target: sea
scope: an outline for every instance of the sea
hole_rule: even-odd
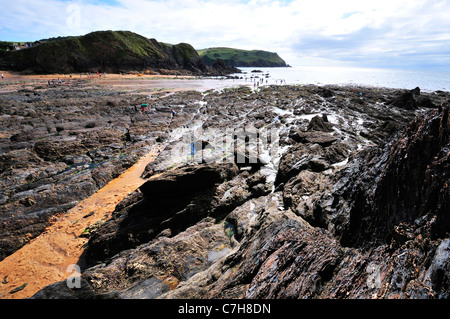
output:
[[[257,76],[265,79],[263,84],[280,84],[303,85],[307,84],[326,85],[346,85],[376,87],[394,88],[399,89],[413,89],[417,87],[426,92],[443,91],[450,92],[450,71],[432,70],[379,69],[373,68],[346,67],[313,66],[295,66],[283,68],[266,68],[244,67],[238,68],[244,73],[235,75],[249,79],[253,76]],[[260,73],[251,72],[256,70],[263,71]]]

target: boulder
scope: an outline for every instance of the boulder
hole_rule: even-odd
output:
[[[408,110],[413,110],[417,108],[416,101],[414,98],[413,93],[409,92],[404,92],[399,95],[393,99],[388,102],[387,105],[391,105],[400,108]]]
[[[322,116],[324,117],[318,116],[316,116],[312,118],[308,126],[307,130],[310,131],[333,132],[332,124],[328,123],[326,115]]]
[[[436,106],[432,101],[430,97],[421,95],[422,96],[417,97],[416,101],[417,107],[422,108],[436,108]]]
[[[309,131],[305,132],[299,131],[294,131],[290,136],[294,141],[304,143],[309,143],[318,144],[325,147],[329,146],[333,143],[338,140],[336,137],[328,133],[323,132],[319,131]]]
[[[281,158],[275,184],[279,185],[288,181],[304,170],[309,170],[315,172],[321,172],[330,168],[330,164],[323,157],[324,154],[323,149],[320,145],[316,144],[311,145],[299,143],[294,146],[285,154]]]
[[[415,88],[411,90],[410,89],[410,93],[411,93],[416,96],[419,96],[421,92],[420,88],[418,87]]]
[[[194,193],[200,190],[209,188],[222,181],[234,177],[237,173],[236,167],[231,164],[207,164],[203,165],[190,165],[173,171],[169,171],[162,176],[150,180],[141,186],[140,189],[144,196],[153,196],[157,197],[167,193],[174,194],[189,194]]]

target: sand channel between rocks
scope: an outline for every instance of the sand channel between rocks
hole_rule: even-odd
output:
[[[67,269],[70,265],[83,263],[82,256],[87,239],[80,236],[86,228],[101,220],[108,219],[118,203],[128,195],[142,185],[146,181],[141,176],[147,164],[155,159],[161,149],[156,149],[141,158],[138,162],[117,178],[110,182],[92,196],[84,200],[78,205],[56,219],[54,223],[46,229],[46,231],[16,252],[0,262],[0,299],[22,299],[30,297],[43,288],[58,281],[66,280],[69,276],[74,275],[73,267]]]

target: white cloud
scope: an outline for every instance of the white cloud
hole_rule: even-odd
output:
[[[253,0],[249,1],[229,0],[218,1],[204,0],[170,0],[166,1],[132,0],[100,1],[76,0],[72,1],[54,0],[16,0],[2,5],[3,18],[0,38],[7,40],[19,39],[30,40],[63,35],[78,35],[97,30],[130,30],[161,41],[174,43],[187,42],[198,48],[214,46],[231,46],[246,49],[260,49],[278,52],[288,63],[295,64],[309,57],[344,60],[373,61],[383,65],[405,53],[417,55],[419,63],[422,51],[429,58],[433,53],[439,57],[439,63],[450,63],[450,57],[445,59],[445,52],[450,52],[450,20],[446,17],[450,9],[450,1],[440,0],[382,0],[372,1],[350,0],[297,0],[287,1]],[[79,7],[79,20],[76,10],[68,10],[68,6]]]

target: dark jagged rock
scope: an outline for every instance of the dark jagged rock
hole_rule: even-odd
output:
[[[170,113],[155,112],[149,122],[149,116],[136,110],[134,105],[140,105],[142,98],[132,94],[128,95],[93,86],[81,80],[68,86],[53,86],[36,89],[24,89],[24,92],[37,92],[43,101],[22,104],[21,98],[22,93],[3,93],[0,102],[1,116],[0,121],[6,135],[0,137],[0,260],[13,253],[34,238],[42,233],[56,214],[63,214],[82,200],[91,195],[127,169],[142,155],[148,152],[155,143],[155,137],[165,131],[170,120]],[[179,118],[171,123],[173,128],[185,125],[190,118]],[[192,94],[182,93],[185,103],[196,100],[200,93]],[[179,97],[173,96],[173,103]]]
[[[259,227],[240,240],[241,245],[239,250],[225,259],[216,267],[204,272],[202,277],[198,277],[182,285],[175,291],[167,293],[167,297],[183,298],[193,294],[194,298],[428,298],[448,298],[450,268],[445,260],[448,255],[448,237],[450,226],[447,213],[449,200],[448,183],[448,135],[442,134],[449,125],[445,112],[420,119],[384,150],[380,147],[376,157],[373,151],[356,156],[361,166],[351,166],[338,175],[331,202],[327,205],[318,194],[314,205],[320,205],[322,209],[328,205],[342,213],[341,217],[320,223],[322,217],[315,207],[310,215],[302,215],[317,228],[310,227],[304,220],[289,216],[289,211],[281,215],[268,204],[259,215]],[[302,171],[299,175],[301,181],[284,187],[292,190],[292,195],[314,195],[313,185],[330,184],[318,179],[317,173]],[[343,230],[355,235],[359,249],[344,247],[333,234],[333,229],[329,224],[350,223],[349,228]],[[428,141],[425,145],[434,145],[435,149],[425,158],[414,156],[423,138]],[[429,169],[437,174],[433,183],[430,177],[415,178]],[[425,189],[429,190],[417,199],[420,205],[405,194],[414,194]],[[405,165],[409,165],[415,174],[396,174]],[[315,191],[326,195],[330,190],[319,186]],[[433,193],[439,197],[437,201],[429,201]],[[355,196],[343,201],[337,195],[342,196]],[[390,240],[386,236],[387,232],[396,233]],[[385,198],[388,192],[399,196]],[[340,183],[344,183],[348,188],[343,192]],[[356,173],[360,179],[348,178]],[[371,249],[361,249],[365,245],[369,245]],[[365,189],[364,193],[358,190],[361,186]],[[395,211],[391,210],[394,205],[399,208]],[[396,176],[397,181],[391,180],[392,176]],[[406,183],[402,178],[406,178],[411,183]],[[431,210],[435,217],[428,215]],[[196,291],[192,287],[202,287]],[[361,218],[355,217],[358,212]],[[360,206],[366,200],[366,205]]]
[[[404,92],[389,102],[388,105],[390,105],[408,110],[412,110],[417,108],[416,102],[414,98],[413,93],[409,92]]]
[[[442,237],[449,231],[448,206],[449,193],[447,187],[449,178],[448,127],[448,108],[447,103],[443,112],[416,121],[410,125],[406,132],[399,136],[382,151],[368,152],[366,156],[370,157],[368,168],[362,168],[364,172],[357,182],[352,180],[352,185],[345,186],[353,189],[353,198],[355,205],[350,211],[348,230],[343,239],[343,243],[347,245],[360,245],[370,243],[390,243],[395,240],[396,233],[395,226],[401,223],[412,224],[419,219],[424,218],[431,222],[428,236],[432,238]],[[376,181],[376,188],[372,188],[371,180]],[[347,192],[341,188],[340,194]]]
[[[234,177],[238,173],[235,167],[231,165],[205,165],[203,166],[190,166],[166,173],[163,177],[159,177],[146,182],[140,189],[144,196],[153,196],[157,197],[162,195],[168,193],[172,196],[171,193],[188,195],[196,192],[199,190],[210,188],[214,185],[224,180]],[[175,194],[174,199],[178,198]]]
[[[310,131],[306,132],[296,131],[298,132],[294,132],[291,136],[292,139],[297,142],[318,144],[326,147],[337,141],[337,138],[330,134],[324,132],[316,131]]]
[[[417,106],[420,108],[436,108],[436,106],[429,97],[425,96],[419,96],[416,100]]]
[[[305,144],[299,143],[291,148],[290,151],[281,158],[278,172],[276,182],[277,185],[287,182],[291,178],[298,175],[302,170],[310,170],[314,172],[320,172],[324,171],[330,167],[330,163],[325,160],[323,147],[317,144]]]
[[[334,96],[334,92],[331,89],[327,88],[323,88],[323,89],[319,91],[319,95],[325,98],[330,98]]]
[[[324,119],[326,119],[326,115],[322,117],[320,116],[316,116],[312,118],[308,126],[307,130],[310,131],[332,132],[333,132],[333,129],[331,124]]]
[[[82,288],[69,290],[63,281],[41,290],[34,298],[362,298],[448,298],[449,202],[449,128],[448,103],[442,103],[446,94],[420,92],[420,96],[428,97],[440,110],[410,110],[386,104],[399,92],[380,88],[357,88],[362,94],[355,98],[355,87],[330,87],[333,97],[322,97],[323,88],[314,85],[265,87],[255,93],[245,87],[201,94],[177,93],[154,102],[157,108],[150,118],[135,112],[136,99],[128,105],[130,113],[120,110],[121,101],[109,97],[118,107],[99,108],[113,117],[121,115],[121,120],[109,124],[122,133],[127,152],[143,144],[161,141],[168,145],[143,176],[153,178],[118,205],[111,219],[92,229],[85,255],[89,264],[82,274]],[[19,183],[15,190],[0,197],[9,209],[21,206],[22,211],[41,207],[41,201],[29,191],[49,184],[37,178],[42,172],[56,165],[60,171],[68,170],[68,163],[84,163],[89,158],[92,163],[115,152],[118,143],[97,146],[97,141],[87,153],[68,155],[56,148],[61,137],[69,141],[85,136],[85,130],[100,130],[93,140],[100,139],[103,115],[88,129],[86,119],[77,123],[60,114],[52,114],[52,118],[65,119],[64,123],[46,120],[46,125],[56,137],[48,149],[38,147],[49,159],[39,157],[33,147],[37,142],[32,135],[13,130],[4,141],[8,150],[0,167],[6,176],[17,176],[31,184]],[[272,158],[253,170],[239,169],[233,161],[233,148],[228,148],[222,163],[179,165],[185,161],[173,157],[180,136],[174,138],[170,132],[190,125],[211,130],[194,139],[196,148],[204,151],[221,147],[214,138],[231,128],[270,128],[274,130],[269,149]],[[68,183],[89,186],[91,179],[101,181],[108,173],[108,165],[96,174],[86,173],[66,178]],[[62,110],[41,102],[34,107],[37,112]],[[181,115],[170,121],[170,105]],[[13,151],[9,137],[16,134],[17,143]],[[318,114],[327,114],[327,121],[323,119],[308,120]],[[317,125],[327,127],[328,132],[318,131]],[[11,218],[5,229],[12,229],[14,224]],[[13,127],[6,117],[2,117],[7,127]],[[28,118],[20,125],[31,125]],[[10,112],[25,112],[18,107]],[[88,107],[84,112],[97,114]],[[111,136],[103,135],[106,143]],[[59,101],[63,109],[68,106]]]
[[[419,87],[417,87],[413,89],[409,92],[416,96],[419,96],[421,91]]]
[[[104,258],[112,256],[122,250],[132,248],[149,241],[163,234],[169,234],[173,236],[204,218],[209,217],[219,218],[250,197],[260,195],[252,183],[244,183],[235,189],[233,197],[218,186],[228,179],[233,185],[239,181],[242,182],[242,178],[236,178],[238,171],[234,164],[202,164],[204,165],[189,166],[166,173],[159,177],[150,180],[141,187],[139,193],[133,195],[134,200],[118,207],[112,218],[99,228],[93,235],[90,240],[86,256],[88,263],[93,263]]]
[[[219,58],[218,57],[212,65],[212,68],[221,74],[226,74],[241,73],[241,70],[238,69],[232,66],[227,65],[222,59]]]

